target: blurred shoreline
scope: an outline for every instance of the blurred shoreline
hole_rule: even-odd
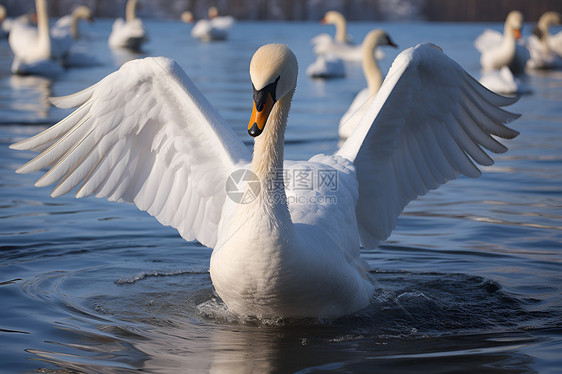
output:
[[[349,21],[401,21],[414,20],[444,22],[502,22],[509,11],[517,9],[523,13],[527,21],[536,21],[544,11],[555,11],[562,12],[562,1],[556,0],[387,0],[220,0],[139,0],[138,17],[150,19],[179,19],[181,12],[188,10],[192,12],[196,19],[206,18],[208,7],[217,6],[221,14],[227,14],[241,20],[318,21],[328,9],[341,11]],[[87,5],[92,9],[95,17],[112,18],[123,16],[126,0],[49,0],[49,13],[51,17],[59,17],[67,14],[78,5]],[[35,0],[1,0],[0,4],[6,6],[9,17],[14,17],[33,10]]]

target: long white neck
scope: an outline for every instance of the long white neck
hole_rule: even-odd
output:
[[[70,27],[70,33],[73,39],[77,40],[79,36],[78,33],[78,24],[81,17],[76,13],[78,12],[73,12],[72,17],[72,21]]]
[[[128,0],[126,4],[126,22],[132,22],[136,17],[136,12],[135,14],[136,8],[137,0]]]
[[[288,227],[293,227],[288,209],[284,183],[283,184],[284,136],[288,117],[294,90],[280,99],[274,106],[268,120],[263,133],[255,139],[253,160],[251,166],[252,170],[258,177],[261,183],[261,191],[257,200],[252,204],[248,204],[248,208],[252,210],[258,209],[263,210],[270,216],[274,218],[277,225]]]
[[[383,81],[383,76],[375,57],[375,52],[377,45],[364,45],[362,50],[363,54],[362,65],[364,74],[367,81],[370,94],[373,95],[377,93],[381,86]]]
[[[339,42],[343,43],[347,43],[347,32],[346,21],[344,17],[338,16],[339,17],[335,18],[334,22],[336,29],[336,40]]]
[[[514,28],[507,22],[504,26],[504,32],[501,47],[505,58],[508,62],[512,60],[515,55],[516,51],[516,40],[514,32]]]
[[[503,40],[505,44],[506,41],[512,42],[515,42],[514,28],[508,23],[506,22],[504,26]]]
[[[39,46],[48,57],[49,59],[51,56],[51,48],[50,31],[46,0],[35,0],[36,6],[38,36],[38,40]]]
[[[555,20],[548,15],[547,15],[540,18],[538,23],[537,26],[541,33],[541,35],[540,39],[543,45],[547,47],[550,37],[550,26],[556,23]]]

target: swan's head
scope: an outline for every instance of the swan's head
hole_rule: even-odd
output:
[[[397,48],[397,45],[393,42],[389,36],[385,31],[380,29],[375,29],[377,30],[373,30],[366,35],[363,42],[363,49],[369,51],[373,50],[379,46],[391,46]]]
[[[330,11],[326,12],[321,22],[325,24],[337,24],[338,22],[345,21],[345,18],[340,12],[336,11]]]
[[[523,25],[523,16],[521,12],[517,10],[514,10],[509,13],[506,19],[506,25],[508,25],[513,31],[516,39],[520,39],[521,37],[521,33],[520,31]]]
[[[181,15],[181,20],[186,23],[192,23],[194,20],[194,18],[191,12],[187,11],[184,11]]]
[[[270,114],[276,102],[288,94],[293,92],[296,86],[298,70],[298,66],[296,57],[292,51],[285,45],[281,44],[269,44],[261,47],[257,50],[252,59],[250,65],[250,75],[253,87],[253,110],[248,129],[249,134],[253,137],[260,135],[265,127]]]
[[[213,6],[211,6],[208,10],[208,18],[211,19],[212,19],[218,16],[218,11],[217,7]]]
[[[76,8],[73,12],[74,17],[78,18],[79,19],[83,19],[91,22],[93,19],[92,13],[90,8],[86,6],[82,5]]]

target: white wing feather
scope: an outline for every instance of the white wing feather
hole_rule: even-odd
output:
[[[359,184],[359,198],[356,212],[362,242],[365,247],[376,247],[379,241],[387,238],[395,226],[397,217],[409,202],[461,174],[473,177],[480,176],[480,171],[471,160],[483,165],[490,165],[494,162],[481,147],[496,153],[506,152],[507,148],[495,140],[491,135],[507,138],[514,138],[519,133],[503,125],[520,116],[499,109],[518,100],[497,95],[482,86],[437,47],[430,44],[424,44],[404,51],[395,60],[380,90],[351,137],[345,142],[337,153],[355,163]]]
[[[202,244],[213,247],[216,242],[217,229],[225,197],[225,180],[237,163],[248,162],[250,156],[248,150],[177,64],[172,60],[164,58],[148,58],[129,62],[96,84],[74,95],[51,99],[55,105],[65,108],[80,106],[74,112],[54,126],[33,137],[11,146],[11,148],[34,150],[42,153],[18,169],[18,173],[27,173],[51,166],[50,170],[37,181],[36,186],[44,186],[59,182],[51,195],[55,197],[65,194],[80,184],[76,197],[93,195],[114,201],[135,203],[139,209],[147,211],[165,225],[172,225],[187,240],[198,239]]]

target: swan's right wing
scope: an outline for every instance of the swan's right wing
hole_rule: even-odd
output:
[[[500,32],[490,29],[486,29],[482,34],[477,37],[474,44],[477,50],[481,52],[488,50],[497,46],[501,44],[503,36]]]
[[[354,162],[359,183],[359,196],[356,212],[362,242],[367,247],[375,247],[379,241],[387,238],[396,224],[397,217],[409,202],[462,174],[473,177],[480,176],[480,171],[471,160],[483,165],[490,165],[494,162],[481,147],[496,153],[506,152],[507,148],[495,140],[492,135],[507,138],[514,138],[519,133],[503,125],[519,116],[499,108],[513,103],[518,99],[499,96],[484,88],[436,46],[427,43],[404,51],[396,58],[381,88],[355,130],[337,153]]]
[[[175,227],[186,240],[196,239],[212,248],[217,241],[217,229],[226,195],[225,186],[226,179],[238,163],[249,163],[249,151],[178,65],[172,60],[164,58],[146,58],[129,62],[93,86],[73,95],[53,99],[54,104],[64,108],[79,107],[74,112],[54,126],[33,137],[12,145],[12,149],[31,150],[43,153],[18,169],[20,173],[32,172],[47,167],[51,169],[37,181],[36,186],[45,186],[59,182],[52,193],[53,197],[62,195],[80,185],[75,197],[93,195],[115,201],[133,203],[158,219],[163,224]]]

